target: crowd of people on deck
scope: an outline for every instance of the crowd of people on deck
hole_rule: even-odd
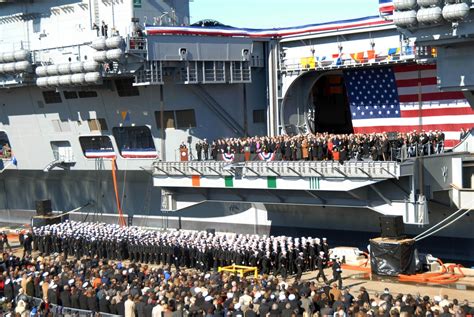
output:
[[[381,293],[369,294],[363,286],[357,289],[342,288],[338,283],[321,283],[317,280],[304,281],[298,277],[291,282],[280,276],[279,266],[268,266],[268,272],[257,277],[242,278],[237,275],[215,272],[212,261],[218,260],[219,265],[231,263],[254,264],[250,258],[245,256],[248,247],[264,254],[257,263],[270,252],[268,263],[272,263],[273,246],[290,251],[290,242],[298,251],[298,257],[305,255],[304,246],[310,244],[311,238],[301,239],[282,237],[262,237],[251,235],[216,235],[203,232],[163,232],[149,231],[134,227],[123,228],[112,225],[70,222],[60,224],[34,229],[33,234],[26,234],[22,239],[25,249],[23,259],[5,251],[0,261],[0,299],[3,315],[8,316],[53,316],[63,307],[134,317],[189,316],[250,316],[280,316],[284,317],[301,316],[468,316],[474,313],[469,301],[460,302],[447,296],[431,298],[417,294],[392,294],[387,288]],[[196,255],[183,258],[178,254],[189,246],[200,246],[211,251],[208,261]],[[167,249],[155,259],[142,247],[151,241],[159,245],[163,246],[173,246],[172,251]],[[230,260],[213,257],[221,246],[228,246],[233,252]],[[326,257],[327,252],[322,241],[320,257]],[[33,256],[29,247],[32,240],[34,249],[40,251]],[[197,269],[184,269],[188,264],[191,268],[193,259]],[[314,269],[311,262],[304,262],[310,269]],[[162,266],[147,264],[161,262]],[[110,248],[109,241],[115,248]]]
[[[367,160],[382,161],[403,160],[410,157],[435,154],[444,152],[445,134],[441,131],[414,131],[407,133],[383,133],[361,134],[331,134],[327,133],[303,134],[292,136],[285,135],[273,137],[259,136],[244,138],[224,138],[215,140],[210,145],[206,139],[195,144],[195,160],[218,160],[222,154],[244,154],[275,153],[275,159],[290,161],[306,160],[312,161],[337,160],[341,162],[349,160]]]

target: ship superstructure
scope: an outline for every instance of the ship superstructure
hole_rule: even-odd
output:
[[[424,43],[417,35],[400,31],[387,15],[274,30],[239,29],[225,26],[189,26],[189,6],[187,1],[116,1],[93,0],[82,2],[1,2],[0,49],[0,138],[3,158],[0,162],[0,208],[5,221],[24,221],[32,215],[36,199],[51,198],[55,210],[64,211],[88,205],[70,217],[94,217],[115,222],[117,207],[134,218],[134,223],[164,227],[230,230],[263,233],[319,230],[345,241],[339,230],[359,231],[361,239],[377,231],[378,214],[403,215],[410,234],[420,232],[422,226],[437,222],[457,209],[469,209],[472,205],[472,141],[465,140],[456,154],[414,159],[404,162],[349,162],[342,167],[336,162],[201,162],[180,162],[180,145],[187,145],[192,161],[196,142],[226,137],[290,134],[327,131],[336,133],[381,132],[382,126],[373,124],[346,89],[361,86],[349,77],[356,72],[378,71],[408,78],[394,77],[409,86],[397,109],[383,119],[402,122],[406,129],[443,129],[446,133],[446,148],[458,144],[458,128],[472,128],[474,114],[468,85],[449,92],[438,91],[436,80],[438,54],[433,43]],[[459,239],[460,246],[472,244],[471,219],[466,217],[466,221],[440,234],[440,252],[450,253],[442,246],[449,237]],[[440,113],[442,108],[455,113],[435,118],[430,113]],[[470,24],[472,12],[457,23]],[[410,125],[396,110],[410,115]],[[463,254],[451,253],[450,257],[463,258]],[[441,121],[454,119],[456,124]]]

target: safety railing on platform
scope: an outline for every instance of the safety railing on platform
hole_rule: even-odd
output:
[[[397,162],[383,161],[369,161],[357,162],[348,161],[342,164],[336,161],[294,161],[252,162],[230,163],[219,161],[204,161],[198,162],[194,161],[192,162],[156,162],[153,164],[154,168],[154,174],[158,176],[190,176],[194,175],[207,176],[217,176],[222,177],[231,175],[251,178],[252,177],[280,176],[283,177],[311,177],[334,178],[385,179],[398,178],[399,174],[399,165]]]

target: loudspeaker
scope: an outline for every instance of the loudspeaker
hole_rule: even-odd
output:
[[[36,203],[36,210],[37,216],[46,216],[51,215],[52,211],[51,200],[47,199],[49,200],[37,200]]]
[[[42,216],[33,216],[31,222],[32,220],[32,227],[40,227],[48,225],[58,224],[61,223],[62,219],[62,217],[53,217],[49,218]]]
[[[216,230],[212,228],[207,228],[206,231],[208,234],[212,234],[215,235]]]
[[[403,217],[401,216],[382,216],[378,219],[380,219],[380,223],[381,235],[382,238],[396,238],[394,239],[402,238],[404,234],[404,228]]]

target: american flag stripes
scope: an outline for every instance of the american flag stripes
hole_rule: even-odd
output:
[[[353,122],[354,133],[388,132],[392,131],[401,132],[439,130],[445,133],[447,147],[451,147],[459,141],[459,132],[461,128],[471,128],[474,124],[474,110],[465,98],[463,92],[440,92],[437,87],[436,70],[436,65],[420,65],[413,64],[350,70],[345,71],[344,75]]]

